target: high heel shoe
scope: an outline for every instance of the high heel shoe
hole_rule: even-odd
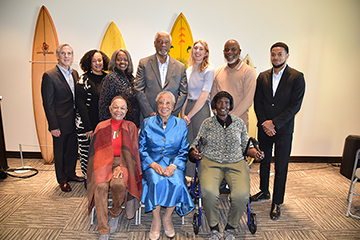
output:
[[[168,231],[166,230],[165,229],[165,234],[167,238],[172,239],[175,237],[175,233],[174,229]]]
[[[158,240],[160,237],[160,233],[152,233],[150,230],[149,235],[149,239],[152,240]]]

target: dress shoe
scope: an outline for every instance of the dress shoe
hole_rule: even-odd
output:
[[[167,231],[169,230],[165,230],[165,234],[167,238],[172,239],[175,237],[175,233],[174,229],[171,230]]]
[[[83,182],[85,180],[84,177],[77,176],[75,175],[76,176],[72,178],[68,178],[67,181],[70,182]]]
[[[158,240],[160,237],[160,233],[153,233],[150,231],[149,235],[149,239],[152,240]]]
[[[280,216],[280,204],[276,204],[272,203],[270,214],[270,218],[273,220],[277,220]]]
[[[66,181],[64,181],[64,182],[60,184],[60,187],[63,192],[71,192],[72,190],[68,182]]]
[[[261,191],[259,192],[253,196],[251,198],[251,202],[254,202],[262,200],[270,199],[270,194],[269,192],[265,192]]]

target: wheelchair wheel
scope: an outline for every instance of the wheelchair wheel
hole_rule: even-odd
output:
[[[197,235],[199,231],[199,214],[197,213],[196,212],[193,216],[193,228],[195,235]]]
[[[257,229],[256,214],[254,213],[250,213],[250,221],[248,225],[248,227],[251,233],[254,234],[256,233]]]

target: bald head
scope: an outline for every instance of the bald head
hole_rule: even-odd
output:
[[[239,43],[236,40],[232,39],[226,42],[224,46],[224,51],[223,49],[224,56],[227,62],[229,67],[232,68],[236,66],[240,61],[240,55],[241,51]]]

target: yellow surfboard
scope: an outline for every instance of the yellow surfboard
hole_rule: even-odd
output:
[[[172,42],[171,47],[169,54],[172,57],[176,59],[185,64],[186,68],[187,67],[188,59],[190,58],[190,54],[191,48],[194,42],[193,39],[190,27],[183,13],[180,13],[173,26],[170,34],[172,38]]]
[[[257,122],[256,113],[255,115],[253,104],[249,109],[249,132],[248,132],[250,137],[258,138],[257,137]],[[256,68],[253,63],[248,53],[245,58],[244,57],[243,62],[250,66],[255,70]]]
[[[107,29],[105,33],[101,44],[100,49],[102,51],[111,59],[112,54],[118,49],[122,48],[126,49],[125,43],[123,38],[118,28],[114,22],[111,22]]]
[[[43,158],[46,163],[51,163],[53,159],[52,137],[50,132],[48,130],[48,124],[42,104],[41,90],[42,74],[53,67],[57,64],[56,51],[56,47],[59,45],[56,30],[51,17],[46,7],[42,6],[39,12],[35,29],[34,36],[32,56],[32,86],[33,104],[34,116],[38,140]]]

